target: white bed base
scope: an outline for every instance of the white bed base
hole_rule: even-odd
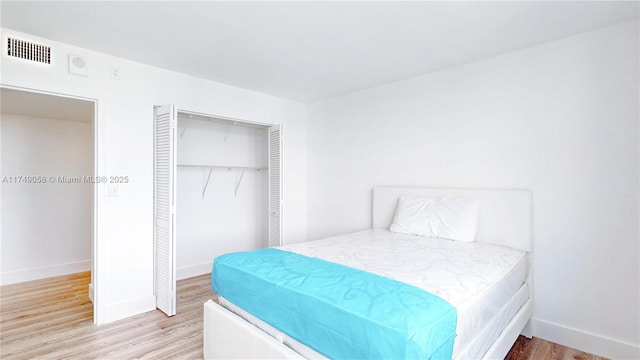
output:
[[[422,196],[463,197],[480,199],[480,208],[478,230],[476,241],[493,243],[532,252],[532,231],[531,192],[522,190],[451,189],[395,187],[378,187],[373,190],[372,223],[374,228],[388,228],[393,219],[398,197],[403,195]],[[299,359],[304,358],[278,340],[221,306],[210,300],[204,304],[204,359]],[[520,333],[530,338],[529,321],[532,314],[532,295],[516,314],[484,355],[482,359],[504,359]],[[528,281],[530,292],[533,288],[530,270]]]
[[[264,332],[252,324],[209,299],[204,305],[204,359],[303,359],[303,357],[285,345],[280,341]]]

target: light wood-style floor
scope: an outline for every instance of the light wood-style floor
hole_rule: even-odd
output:
[[[7,359],[130,359],[135,358],[158,359],[202,359],[203,305],[206,300],[215,298],[208,274],[178,282],[177,316],[169,318],[159,311],[152,311],[123,320],[100,326],[93,326],[93,305],[88,298],[88,285],[90,281],[90,273],[83,273],[0,287],[0,359]]]
[[[582,352],[571,348],[566,347],[537,338],[529,339],[523,336],[520,336],[510,351],[505,360],[531,360],[535,359],[554,360],[568,359],[585,360],[607,360],[605,358]]]
[[[88,285],[90,281],[90,273],[83,273],[0,287],[0,358],[4,360],[11,359],[131,359],[135,358],[156,359],[202,359],[203,305],[207,299],[216,299],[216,295],[211,289],[210,274],[178,281],[178,314],[170,318],[158,311],[153,311],[102,326],[93,326],[92,304],[88,298]],[[556,359],[598,360],[603,359],[536,338],[530,339],[520,337],[507,356],[507,360]]]

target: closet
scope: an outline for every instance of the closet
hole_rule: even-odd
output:
[[[86,180],[93,172],[94,134],[94,103],[87,101],[15,89],[0,88],[0,96],[2,100],[1,123],[1,153],[0,170],[2,174],[1,220],[2,224],[0,243],[2,247],[1,272],[3,285],[40,279],[90,270],[92,265],[93,186]]]
[[[171,104],[154,108],[154,285],[157,307],[170,316],[176,313],[176,280],[210,272],[213,258],[225,253],[281,245],[281,125],[270,125],[180,110]]]
[[[0,218],[1,227],[0,236],[0,269],[1,285],[15,284],[73,274],[90,272],[94,281],[94,211],[96,206],[94,185],[91,181],[95,166],[94,156],[95,144],[95,105],[93,101],[21,89],[0,87],[1,110],[0,115],[0,171],[1,175]],[[75,296],[75,290],[69,289],[68,304],[83,307],[87,299]],[[95,281],[88,284],[88,297],[92,300]],[[76,284],[89,279],[82,274]],[[50,300],[61,303],[63,298]],[[55,287],[56,281],[52,279],[51,286]]]

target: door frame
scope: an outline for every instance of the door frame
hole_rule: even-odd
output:
[[[269,132],[271,128],[277,127],[282,134],[283,124],[267,123],[229,117],[186,110],[174,104],[171,103],[162,105],[154,105],[153,124],[154,122],[154,217],[154,234],[153,238],[154,244],[154,296],[156,296],[157,292],[165,289],[159,289],[155,280],[158,264],[155,260],[156,256],[156,222],[155,173],[156,140],[155,136],[156,116],[156,109],[166,106],[171,107],[171,121],[174,122],[172,131],[179,132],[178,124],[178,120],[181,116],[186,117],[187,120],[193,118],[215,122],[219,124],[245,126],[263,129],[267,132],[267,142],[269,142]],[[177,220],[173,225],[169,247],[173,248],[172,254],[173,258],[172,268],[173,276],[173,293],[166,296],[169,298],[177,299],[177,277],[175,276],[177,268],[177,261],[175,256],[176,250],[176,240]],[[279,168],[280,193],[279,206],[279,226],[280,240],[282,243],[282,210],[283,206],[282,195],[283,169],[282,137],[280,137],[279,146],[280,151]],[[169,211],[175,215],[178,201],[177,196],[177,170],[173,174],[172,185],[175,197],[173,204],[169,206],[175,208]],[[177,168],[177,138],[172,152],[174,155],[174,166]],[[168,316],[173,316],[178,312],[177,303],[174,303],[173,311],[169,311]],[[269,206],[267,206],[267,227],[270,221]],[[267,157],[269,157],[270,149],[267,143]],[[269,245],[269,233],[265,247]],[[156,308],[160,309],[157,305],[157,297],[156,300]],[[267,202],[270,196],[267,193]],[[160,310],[166,313],[165,310]]]
[[[102,249],[103,246],[99,230],[100,228],[99,208],[101,203],[99,194],[106,191],[98,183],[94,182],[92,192],[92,232],[91,236],[92,254],[91,282],[89,286],[89,296],[93,303],[93,323],[96,325],[104,323],[103,298],[100,284],[104,284],[103,278],[104,260],[104,254],[106,254]],[[101,147],[100,136],[103,132],[101,119],[105,117],[99,115],[104,111],[99,105],[99,99],[30,88],[8,85],[0,83],[0,88],[8,89],[32,93],[86,101],[93,103],[93,174],[94,178],[103,172],[104,162],[100,160],[104,157],[104,152]]]

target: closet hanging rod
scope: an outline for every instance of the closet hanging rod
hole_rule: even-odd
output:
[[[266,167],[257,167],[239,166],[235,166],[215,165],[193,164],[177,164],[178,167],[184,167],[203,168],[207,168],[226,169],[230,170],[233,169],[254,170],[259,171],[269,169]]]

